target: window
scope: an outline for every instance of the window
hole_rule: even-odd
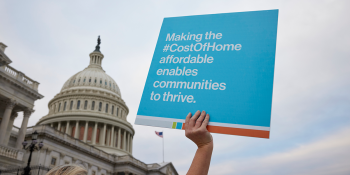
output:
[[[106,107],[105,112],[108,113],[108,104],[106,104]]]
[[[83,126],[80,127],[79,136],[79,140],[83,140],[84,139],[84,135],[85,127]]]
[[[92,135],[93,129],[90,125],[90,127],[88,127],[88,130],[87,141],[91,141],[92,139]]]
[[[109,83],[109,84],[111,88],[111,83]]]
[[[100,80],[100,84],[102,84],[102,80]]]
[[[100,102],[99,105],[99,111],[103,110],[102,109],[102,102]]]
[[[74,137],[75,137],[75,131],[76,127],[74,125],[71,130],[71,136]]]
[[[90,77],[89,82],[91,82],[91,78]]]
[[[71,101],[70,106],[70,110],[72,110],[73,106],[73,101]]]
[[[80,100],[78,100],[77,105],[77,109],[81,108],[80,107]]]
[[[97,81],[97,79],[95,79],[95,84]]]
[[[80,82],[80,79],[77,81]]]
[[[92,102],[91,110],[94,110],[95,105],[95,101]]]
[[[58,112],[60,112],[61,103],[59,103]]]
[[[84,78],[83,82],[85,82],[86,79]]]
[[[116,116],[118,116],[118,108],[116,108]]]
[[[107,87],[107,82],[105,80],[105,84]]]
[[[67,110],[66,109],[66,103],[68,102],[64,102],[64,107],[63,111]]]
[[[112,106],[112,110],[111,113],[113,116],[114,112],[114,106]]]
[[[74,85],[75,81],[75,79],[73,82]]]
[[[86,99],[84,106],[84,110],[88,109],[87,108],[88,101]]]
[[[52,157],[51,161],[51,165],[54,165],[55,167],[56,163],[56,158]]]

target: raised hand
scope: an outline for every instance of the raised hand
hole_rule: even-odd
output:
[[[185,121],[185,133],[186,137],[193,141],[196,145],[200,148],[211,143],[213,140],[212,135],[208,132],[207,128],[206,128],[209,122],[209,115],[208,113],[207,115],[205,111],[199,112],[201,111],[197,111],[192,117],[191,113],[188,114]]]

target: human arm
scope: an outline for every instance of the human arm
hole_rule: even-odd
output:
[[[205,110],[203,112],[197,111],[191,118],[192,114],[190,113],[187,115],[185,123],[185,135],[196,144],[198,148],[187,175],[201,175],[208,174],[213,148],[213,139],[211,135],[206,128],[209,122],[209,114],[206,114]]]

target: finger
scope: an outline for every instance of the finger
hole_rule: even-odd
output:
[[[209,122],[210,117],[209,114],[207,114],[201,126],[201,128],[205,128],[205,130]]]
[[[186,116],[185,125],[185,130],[187,125],[188,126],[190,119],[192,115],[191,112]]]
[[[199,109],[191,118],[189,122],[189,126],[192,127],[194,126],[197,119],[200,114],[200,113]]]
[[[204,111],[203,110],[200,116],[197,120],[195,126],[195,128],[199,128],[201,126],[204,119],[206,115],[206,112]]]

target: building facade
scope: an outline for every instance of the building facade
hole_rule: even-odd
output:
[[[100,40],[98,40],[98,44],[93,52],[89,56],[89,65],[83,70],[74,75],[65,82],[61,90],[48,104],[49,113],[38,121],[36,126],[25,128],[27,130],[22,131],[27,141],[31,139],[31,134],[35,131],[39,132],[38,142],[43,142],[44,146],[42,149],[33,153],[31,165],[38,165],[49,168],[64,164],[78,164],[84,167],[88,170],[88,175],[178,175],[177,171],[171,162],[162,163],[146,164],[132,156],[133,140],[135,132],[131,124],[127,121],[127,117],[129,110],[122,98],[120,90],[117,84],[102,68],[102,63],[104,56],[100,50]],[[11,129],[5,128],[10,132],[12,137],[9,140],[8,147],[17,151],[16,155],[6,152],[5,156],[0,157],[7,165],[0,168],[5,169],[15,164],[7,163],[15,160],[8,160],[10,156],[18,158],[16,165],[25,165],[28,159],[29,154],[20,149],[20,145],[23,141],[20,136],[22,128],[20,129],[11,126]],[[47,173],[34,171],[37,175]]]
[[[17,70],[9,65],[13,61],[4,53],[7,46],[0,41],[0,168],[1,168],[7,165],[16,166],[21,166],[23,162],[24,151],[20,148],[22,148],[22,143],[24,140],[28,124],[29,118],[33,112],[34,102],[39,99],[44,98],[40,93],[39,95],[38,89],[39,83],[36,81],[30,78],[20,71]],[[16,133],[16,137],[14,140],[12,132],[14,120],[18,116],[18,112],[23,112],[23,120],[20,128],[18,128]],[[3,156],[5,155],[11,155],[9,156]]]
[[[48,104],[49,110],[49,114],[40,119],[37,124],[49,125],[54,128],[84,142],[94,146],[109,153],[119,155],[125,155],[132,154],[132,141],[135,133],[131,124],[127,121],[127,117],[129,110],[122,98],[120,90],[116,82],[110,76],[106,74],[102,67],[102,63],[104,56],[97,45],[95,51],[89,54],[90,58],[88,67],[74,75],[65,82],[60,92]]]

